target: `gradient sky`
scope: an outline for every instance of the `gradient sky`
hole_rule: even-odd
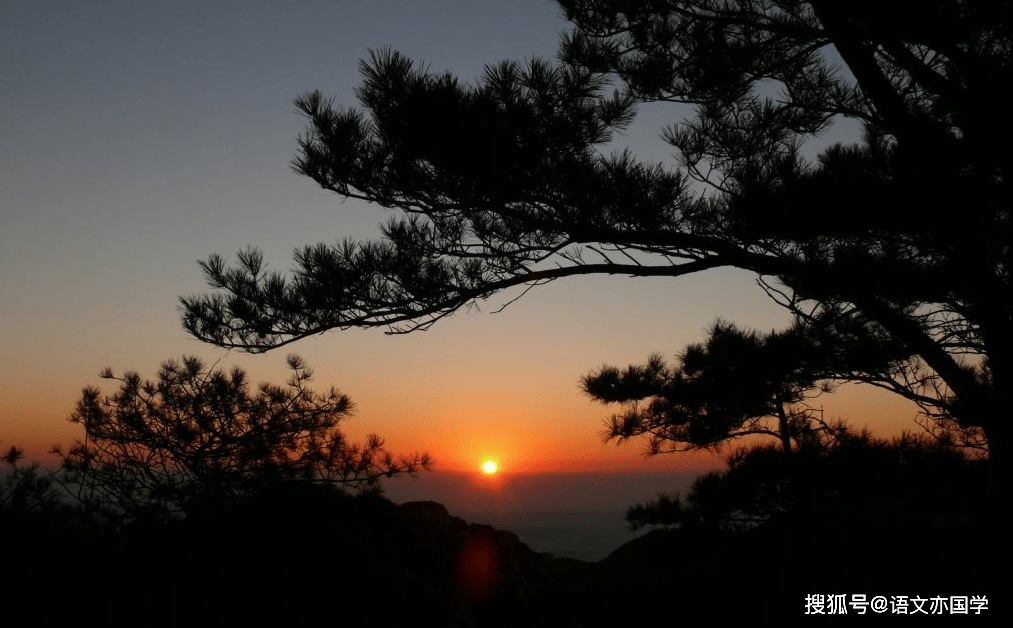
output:
[[[558,34],[567,27],[556,4],[539,0],[388,2],[373,0],[262,2],[39,1],[0,3],[0,263],[4,272],[0,292],[0,442],[25,446],[33,459],[82,435],[67,419],[83,385],[106,385],[96,374],[105,366],[153,377],[162,360],[187,354],[249,369],[254,381],[284,381],[286,352],[298,352],[315,368],[317,388],[338,387],[357,403],[357,411],[344,430],[357,440],[370,431],[383,434],[392,450],[429,450],[442,470],[473,470],[488,456],[511,472],[689,470],[717,465],[714,456],[641,457],[643,445],[605,446],[598,437],[607,409],[590,402],[578,389],[579,376],[603,364],[641,363],[652,351],[676,354],[719,316],[744,326],[767,330],[787,324],[788,314],[766,298],[750,274],[720,270],[678,279],[577,278],[538,288],[499,314],[490,313],[517,294],[502,294],[423,333],[388,337],[379,329],[332,332],[259,357],[215,349],[186,336],[180,325],[177,298],[205,290],[196,261],[216,252],[230,256],[250,244],[260,247],[272,269],[289,269],[295,247],[349,237],[375,238],[384,210],[327,193],[288,167],[304,124],[291,103],[297,95],[316,88],[353,107],[359,59],[386,45],[471,82],[488,62],[554,55]],[[828,417],[843,417],[884,434],[914,427],[915,408],[883,392],[852,386],[823,399]],[[647,159],[671,162],[670,148],[657,138],[664,124],[678,120],[678,110],[650,106],[619,141]],[[830,139],[848,137],[844,126]]]

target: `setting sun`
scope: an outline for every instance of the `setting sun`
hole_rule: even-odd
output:
[[[498,466],[496,462],[492,460],[486,460],[482,465],[482,471],[487,474],[493,474],[497,472]]]

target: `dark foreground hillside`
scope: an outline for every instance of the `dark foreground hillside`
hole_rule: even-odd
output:
[[[0,579],[1,625],[71,626],[83,623],[99,626],[341,626],[389,624],[456,626],[539,625],[582,625],[580,594],[593,564],[536,554],[514,534],[453,517],[435,501],[397,505],[377,495],[349,496],[324,488],[290,485],[273,490],[220,513],[149,529],[137,523],[117,533],[85,521],[76,513],[5,516],[0,520],[3,542],[3,570]]]
[[[750,622],[759,625],[991,625],[1003,610],[998,580],[1000,557],[987,544],[983,516],[973,513],[955,514],[942,502],[934,513],[891,512],[900,501],[878,498],[871,519],[866,501],[784,519],[750,530],[733,532],[698,528],[658,529],[623,546],[602,561],[591,563],[534,553],[513,533],[463,521],[433,501],[397,505],[377,495],[350,496],[328,489],[295,484],[276,487],[227,510],[149,529],[138,523],[114,533],[73,513],[3,515],[3,570],[0,579],[0,624],[14,626],[618,626],[699,625],[705,622]],[[904,615],[888,614],[806,616],[807,594],[886,596],[987,596],[988,608],[982,615]]]

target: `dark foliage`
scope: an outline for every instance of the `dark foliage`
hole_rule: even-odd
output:
[[[789,456],[779,447],[759,446],[738,449],[727,458],[728,469],[698,476],[687,496],[660,495],[657,501],[630,507],[626,517],[632,528],[662,525],[739,531],[791,521],[793,525],[827,533],[833,528],[854,535],[873,535],[887,531],[877,527],[877,520],[892,528],[892,535],[920,536],[942,526],[957,526],[961,517],[966,525],[974,512],[979,516],[984,502],[979,483],[984,470],[981,462],[968,459],[951,445],[925,435],[917,437],[907,433],[890,441],[875,439],[867,432],[854,433],[839,426],[830,441],[805,443]],[[978,481],[978,491],[967,489]]]
[[[42,470],[38,463],[33,463],[27,466],[21,463],[24,453],[22,449],[12,445],[0,458],[0,517],[14,516],[52,511],[59,501],[59,495],[48,473]]]
[[[628,510],[627,519],[633,528],[652,526],[652,531],[621,548],[603,561],[589,590],[612,599],[683,600],[675,614],[667,604],[601,605],[605,624],[629,625],[665,621],[703,622],[721,619],[738,622],[795,624],[816,619],[804,616],[806,595],[817,594],[913,595],[931,597],[930,591],[961,591],[960,595],[985,595],[992,605],[982,616],[958,617],[947,613],[906,617],[891,613],[821,617],[820,623],[835,625],[915,625],[917,619],[935,625],[984,625],[1000,611],[994,600],[1002,597],[1005,566],[993,538],[999,534],[986,511],[985,463],[971,460],[934,439],[907,435],[888,442],[860,434],[843,434],[829,446],[800,448],[788,457],[776,445],[741,449],[728,458],[729,469],[700,476],[686,495],[667,495]]]
[[[1002,457],[1006,420],[1002,394],[1013,382],[1010,180],[1013,123],[1004,108],[1013,79],[1013,20],[1008,3],[937,0],[884,7],[870,2],[561,1],[574,29],[563,37],[559,61],[493,64],[475,86],[415,65],[393,51],[374,54],[362,67],[361,110],[336,107],[316,91],[296,101],[310,121],[293,166],[326,189],[398,211],[383,227],[383,241],[311,245],[298,253],[292,276],[268,272],[258,251],[245,251],[233,267],[217,254],[201,264],[214,293],[182,299],[184,325],[193,336],[218,345],[261,352],[333,328],[381,326],[395,333],[425,328],[455,311],[514,286],[535,286],[573,275],[595,273],[673,277],[726,265],[756,272],[767,292],[805,324],[838,336],[838,348],[856,340],[879,360],[836,364],[832,379],[873,383],[919,403],[931,420]],[[695,115],[663,131],[679,160],[674,167],[644,163],[627,153],[602,155],[601,146],[630,123],[637,103],[662,102],[691,105]],[[859,122],[866,131],[857,144],[832,146],[810,160],[801,149],[841,117]]]
[[[264,383],[251,392],[245,371],[236,366],[228,373],[207,368],[197,357],[163,363],[156,380],[143,380],[133,371],[117,378],[108,368],[100,376],[121,383],[113,396],[105,396],[96,388],[86,387],[70,420],[84,427],[85,437],[65,452],[55,449],[63,460],[58,482],[81,504],[114,520],[158,520],[223,507],[272,483],[297,480],[363,489],[376,485],[379,477],[414,472],[431,465],[428,454],[413,454],[396,458],[384,449],[382,438],[372,434],[364,445],[349,443],[337,425],[352,412],[351,400],[333,388],[321,395],[308,388],[312,373],[297,355],[287,359],[293,374],[284,387]]]
[[[621,404],[626,411],[612,416],[606,423],[603,438],[621,443],[644,435],[648,441],[648,454],[700,449],[718,449],[731,440],[750,435],[765,435],[778,438],[784,451],[790,453],[794,444],[829,438],[838,427],[823,420],[820,411],[808,404],[814,397],[831,389],[834,372],[833,363],[856,351],[850,348],[833,349],[808,326],[797,325],[788,330],[766,334],[742,331],[731,324],[718,322],[711,328],[706,343],[691,344],[681,353],[678,366],[669,367],[662,356],[655,354],[643,365],[632,365],[623,370],[608,365],[583,377],[582,388],[591,398],[604,404]]]

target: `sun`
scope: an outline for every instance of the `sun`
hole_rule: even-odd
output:
[[[482,465],[482,469],[483,473],[490,475],[494,474],[498,471],[498,466],[496,462],[492,460],[486,460]]]

